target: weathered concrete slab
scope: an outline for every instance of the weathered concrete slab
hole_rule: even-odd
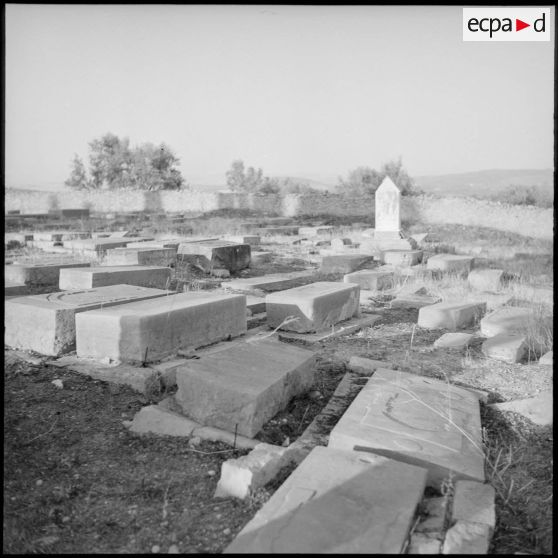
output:
[[[489,484],[485,484],[473,481],[461,480],[456,482],[455,487],[452,512],[452,520],[460,520],[484,524],[490,526],[493,530],[496,522],[495,505],[495,489]]]
[[[15,263],[5,266],[5,281],[13,283],[31,285],[58,285],[60,270],[67,268],[85,268],[90,267],[90,262],[83,262],[79,263],[51,263],[23,264]]]
[[[470,343],[473,338],[473,334],[466,333],[462,332],[454,332],[452,333],[446,333],[436,340],[433,345],[435,349],[454,349],[458,350],[466,348]]]
[[[544,426],[553,424],[553,393],[549,391],[540,393],[535,397],[510,401],[508,402],[491,404],[490,407],[497,409],[501,411],[506,411],[518,413],[528,418],[536,424]]]
[[[428,468],[428,484],[439,488],[441,482],[452,472],[454,479],[466,479],[484,482],[484,459],[482,442],[479,404],[477,396],[467,390],[436,380],[403,372],[377,368],[373,375],[331,432],[328,447],[340,449],[370,452],[387,456],[408,463]]]
[[[29,290],[29,286],[22,283],[15,283],[5,282],[5,286],[4,288],[5,292],[5,296],[20,296],[28,294]]]
[[[43,354],[55,356],[73,349],[75,345],[75,317],[76,313],[123,304],[135,301],[161,297],[167,294],[166,291],[128,285],[115,285],[88,290],[70,291],[28,296],[11,299],[5,302],[5,343],[10,346],[31,350]]]
[[[442,328],[452,330],[470,326],[474,324],[479,320],[486,310],[486,302],[463,303],[441,302],[435,304],[423,307],[419,309],[418,320],[417,324],[421,327],[429,329],[433,329]]]
[[[127,248],[118,248],[107,250],[105,258],[101,265],[106,266],[124,266],[128,265],[141,266],[170,266],[176,262],[177,249],[173,248],[154,248],[150,247],[144,248]]]
[[[294,340],[309,345],[318,342],[354,333],[365,327],[372,327],[382,317],[379,315],[369,315],[353,318],[346,320],[340,324],[334,325],[324,331],[315,333],[278,332],[278,336],[279,340]]]
[[[261,240],[259,235],[251,235],[246,234],[242,235],[226,235],[224,240],[240,244],[247,244],[251,246],[256,246],[260,245],[260,240]]]
[[[170,268],[159,266],[138,266],[106,266],[83,268],[65,268],[60,271],[59,289],[64,290],[89,289],[98,287],[121,284],[125,284],[146,287],[165,289],[168,285],[170,280],[171,272]]]
[[[226,269],[231,272],[235,272],[249,267],[251,256],[251,247],[247,244],[239,244],[231,242],[219,241],[211,242],[192,242],[181,243],[178,248],[177,257],[177,263],[187,262],[202,268],[205,272],[209,272],[213,269],[218,268]]]
[[[525,334],[534,324],[534,312],[532,308],[522,307],[512,307],[511,306],[497,309],[480,320],[480,329],[482,334],[487,337],[492,337],[499,334]]]
[[[176,369],[177,392],[175,397],[186,415],[205,425],[218,427],[250,437],[255,436],[266,422],[287,405],[292,397],[307,390],[314,382],[315,353],[290,345],[263,341],[256,344],[239,344],[228,349],[193,360]]]
[[[527,339],[524,335],[518,334],[507,334],[503,333],[491,337],[484,342],[482,346],[482,352],[486,357],[510,363],[515,363],[520,362],[524,359],[528,349]]]
[[[78,356],[97,358],[109,357],[115,360],[137,362],[152,362],[173,354],[179,349],[194,348],[241,335],[246,332],[246,301],[244,295],[216,295],[204,292],[190,292],[168,296],[152,301],[136,302],[117,307],[80,313],[76,317],[76,346]]]
[[[394,284],[393,279],[395,274],[391,271],[365,270],[361,270],[352,273],[346,274],[342,280],[346,283],[354,283],[359,285],[361,289],[376,291],[388,289],[392,288]]]
[[[350,554],[401,553],[410,529],[415,509],[423,494],[426,474],[424,469],[397,462],[383,457],[336,450],[317,446],[263,506],[226,549],[224,553],[301,553],[320,554],[327,553]]]
[[[333,325],[353,317],[359,316],[359,286],[351,283],[323,282],[318,282],[266,295],[266,304],[267,322],[270,327],[289,331],[293,331],[301,333],[316,332],[329,328]],[[289,317],[299,318],[297,320],[284,323]]]
[[[128,237],[120,239],[112,238],[103,238],[81,239],[64,241],[64,247],[79,252],[94,254],[101,254],[110,249],[127,246],[128,243],[135,242],[149,241],[154,240],[153,237]]]
[[[419,309],[426,306],[430,306],[441,301],[440,297],[438,296],[427,294],[422,294],[419,289],[419,292],[400,293],[396,298],[390,301],[390,306],[393,308],[415,308]]]
[[[241,279],[234,279],[220,284],[224,289],[246,293],[262,294],[266,292],[271,292],[284,290],[314,282],[316,278],[315,272],[311,270],[303,270],[305,271],[278,274],[274,274],[251,278]]]
[[[350,273],[365,265],[372,264],[373,260],[371,256],[360,254],[341,254],[337,255],[329,255],[323,256],[320,267],[320,272],[325,273]]]
[[[444,254],[437,254],[430,257],[427,262],[427,269],[436,270],[449,273],[455,273],[464,275],[468,275],[473,265],[474,257],[462,255]]]
[[[423,254],[422,250],[415,250],[404,249],[400,250],[382,250],[380,258],[383,264],[392,265],[398,267],[406,267],[413,266],[421,262]]]
[[[497,292],[504,286],[506,275],[503,269],[474,269],[469,272],[467,280],[470,286],[475,289],[480,291]]]

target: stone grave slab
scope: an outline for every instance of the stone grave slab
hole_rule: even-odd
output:
[[[421,262],[423,253],[421,250],[408,250],[405,249],[401,250],[385,250],[381,251],[380,259],[383,264],[399,267],[408,267],[413,266]]]
[[[279,291],[314,282],[316,278],[316,273],[311,270],[306,270],[297,272],[274,274],[251,278],[237,279],[221,283],[223,289],[241,292],[258,294],[268,292]]]
[[[390,306],[393,308],[414,308],[419,309],[426,306],[431,306],[441,301],[440,297],[434,295],[424,294],[417,292],[410,292],[408,293],[401,293],[394,299],[390,301]]]
[[[246,333],[246,300],[244,295],[217,295],[205,292],[190,292],[168,296],[157,300],[136,302],[117,307],[80,313],[76,317],[76,347],[78,356],[97,358],[109,357],[115,360],[135,362],[152,362],[173,354],[179,349],[187,349],[199,347]]]
[[[474,325],[486,310],[486,302],[457,303],[453,302],[439,302],[419,309],[418,319],[417,324],[421,327],[428,329],[446,329],[453,330]]]
[[[461,480],[456,482],[452,511],[452,520],[460,520],[489,525],[493,530],[496,524],[495,503],[495,489],[489,484],[484,484],[473,481]]]
[[[251,295],[246,295],[246,303],[247,307],[251,312],[253,314],[259,314],[266,311],[266,303],[264,297],[258,297]]]
[[[117,248],[108,250],[104,260],[101,265],[106,266],[121,266],[125,265],[146,266],[170,266],[176,262],[177,249],[173,248],[159,248],[151,247],[131,248],[127,247],[125,248]]]
[[[371,265],[374,259],[370,256],[361,254],[340,254],[338,255],[329,255],[323,256],[320,267],[320,272],[325,273],[350,273],[365,265]]]
[[[43,354],[55,356],[73,349],[75,345],[75,314],[99,308],[104,308],[136,301],[161,297],[167,294],[167,291],[128,285],[114,285],[87,290],[70,291],[28,296],[7,300],[5,304],[5,343],[11,346],[34,351]]]
[[[456,481],[460,478],[484,482],[484,459],[478,397],[469,391],[437,380],[407,373],[378,368],[331,432],[328,447],[381,454],[398,460],[428,468],[428,484],[437,487],[452,472]]]
[[[132,249],[133,248],[173,248],[176,252],[180,244],[186,240],[184,239],[160,239],[160,240],[140,242],[131,242],[126,245],[126,248]]]
[[[90,267],[90,262],[62,263],[52,263],[22,264],[16,262],[5,266],[5,281],[18,284],[33,285],[59,285],[59,280],[60,270],[67,268],[83,268]]]
[[[470,271],[467,279],[470,286],[475,289],[480,291],[497,292],[504,286],[506,276],[504,270],[500,269],[474,269]]]
[[[260,235],[250,235],[246,234],[244,235],[229,235],[225,236],[225,240],[231,242],[242,244],[247,244],[251,246],[258,246],[260,243]]]
[[[5,286],[4,288],[5,292],[5,296],[19,296],[28,294],[29,288],[28,286],[22,283],[15,283],[5,282]]]
[[[154,240],[152,237],[129,237],[125,238],[103,238],[81,239],[64,241],[64,247],[74,251],[92,254],[92,255],[105,253],[109,249],[127,246],[128,243],[133,242],[149,241]]]
[[[510,334],[502,333],[491,337],[484,342],[482,346],[482,352],[486,357],[510,363],[516,363],[522,361],[528,350],[527,340],[525,336],[520,334]]]
[[[500,403],[491,404],[490,407],[502,411],[506,411],[518,413],[526,417],[536,424],[544,426],[553,424],[553,395],[552,391],[539,393],[536,397],[533,397]]]
[[[251,264],[256,265],[270,262],[273,259],[274,253],[270,251],[261,251],[259,252],[253,252],[251,255]]]
[[[299,234],[299,227],[291,225],[285,225],[283,226],[273,226],[253,228],[251,232],[252,232],[261,236],[266,236],[277,235],[286,236],[295,235]]]
[[[292,397],[308,390],[314,381],[315,356],[313,352],[292,345],[262,341],[257,343],[245,343],[202,357],[198,360],[190,360],[176,370],[177,392],[174,398],[187,416],[205,425],[217,427],[249,437],[254,437],[266,422],[287,406]]]
[[[394,284],[393,280],[394,276],[394,273],[390,271],[368,270],[362,270],[347,274],[346,274],[342,280],[346,283],[351,283],[358,284],[361,289],[373,291],[383,290],[392,288]]]
[[[120,284],[127,284],[145,287],[160,288],[166,288],[170,280],[171,272],[170,268],[159,266],[138,266],[106,266],[83,268],[65,268],[60,271],[59,289],[64,290],[87,289],[104,286]]]
[[[285,554],[291,553],[312,554],[402,554],[416,508],[423,495],[426,473],[424,469],[395,461],[384,457],[337,450],[318,446],[303,461],[241,531],[224,552],[228,553]]]
[[[317,332],[330,328],[334,325],[350,318],[359,316],[359,286],[354,284],[334,282],[318,282],[266,295],[266,309],[268,326],[284,330],[302,333]],[[283,323],[289,317],[299,318],[289,323]]]
[[[427,262],[427,269],[436,270],[449,273],[454,273],[468,275],[473,265],[474,257],[462,255],[444,254],[437,254],[430,257]]]
[[[446,333],[436,340],[433,345],[435,349],[457,349],[457,350],[466,348],[470,343],[473,337],[473,334],[466,333],[462,332],[453,332],[451,333]]]
[[[336,238],[332,239],[330,244],[332,249],[335,250],[340,250],[342,251],[346,249],[346,247],[352,246],[352,240],[349,238]]]
[[[239,244],[231,242],[219,241],[208,242],[191,242],[181,243],[178,248],[177,257],[177,263],[188,262],[200,267],[207,273],[216,268],[221,269],[226,269],[231,272],[235,272],[249,267],[251,256],[251,247],[247,244]]]
[[[513,334],[526,333],[533,324],[535,318],[533,309],[525,307],[512,307],[510,306],[497,309],[481,319],[480,324],[480,329],[482,334],[487,337],[492,337],[499,334]]]

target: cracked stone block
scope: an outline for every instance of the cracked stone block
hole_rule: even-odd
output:
[[[301,333],[322,331],[331,326],[355,316],[359,316],[360,300],[360,286],[351,283],[329,282],[317,282],[311,284],[275,293],[267,294],[266,299],[266,309],[268,326],[275,328],[279,327],[283,330]],[[289,317],[299,318],[289,323],[282,323]]]
[[[426,473],[423,469],[378,456],[368,455],[316,446],[223,552],[228,553],[307,553],[320,554],[325,553],[352,554],[401,553],[409,532],[415,509],[423,494]]]
[[[60,292],[14,298],[5,302],[5,345],[36,351],[42,354],[55,356],[74,349],[76,340],[75,314],[99,308],[104,308],[136,301],[161,297],[167,295],[166,291],[127,285],[115,285],[87,290]]]
[[[439,554],[441,549],[441,541],[434,537],[424,533],[416,533],[416,532],[411,535],[409,546],[407,550],[407,554]]]
[[[397,267],[408,267],[413,266],[421,262],[423,254],[422,250],[408,250],[404,249],[402,250],[386,250],[381,252],[381,260],[383,264],[396,266]]]
[[[106,254],[105,259],[102,263],[103,266],[124,266],[128,265],[141,266],[171,266],[176,260],[177,250],[172,248],[157,247],[135,248],[125,247],[127,248],[116,248],[108,250]]]
[[[57,263],[43,264],[39,263],[35,264],[20,264],[16,262],[5,266],[5,281],[13,283],[29,285],[47,285],[58,286],[59,280],[60,270],[67,268],[81,268],[90,267],[90,262],[74,263]]]
[[[393,281],[394,273],[388,271],[366,270],[361,270],[352,273],[346,274],[342,280],[346,283],[353,283],[359,285],[361,289],[376,291],[393,288]]]
[[[509,363],[517,363],[523,360],[528,350],[527,340],[524,335],[518,335],[498,334],[484,341],[482,347],[482,351],[485,356],[491,358]]]
[[[264,443],[259,443],[248,455],[233,459],[229,459],[222,463],[221,470],[221,475],[216,488],[215,497],[227,497],[231,496],[241,499],[246,498],[251,491],[262,487],[276,477],[283,466],[287,464],[288,460],[285,456],[288,449]]]
[[[178,388],[175,398],[185,414],[204,425],[214,426],[249,437],[255,436],[264,424],[287,405],[293,397],[309,389],[314,379],[315,353],[292,345],[272,341],[260,342],[239,344],[225,350],[203,356],[197,360],[189,360],[183,365],[176,368],[176,380]]]
[[[501,334],[525,334],[534,322],[534,312],[532,308],[520,307],[503,307],[497,309],[481,319],[480,324],[481,334],[487,337],[492,337]]]
[[[427,269],[434,270],[438,270],[449,273],[456,273],[462,275],[468,275],[473,265],[474,257],[462,255],[444,254],[437,254],[430,257],[427,262]]]
[[[122,284],[126,284],[144,287],[163,289],[167,288],[170,281],[171,269],[167,267],[143,266],[104,266],[84,268],[68,268],[60,270],[59,289],[64,290],[89,289],[106,286]]]
[[[494,489],[491,485],[472,481],[461,480],[456,482],[453,502],[452,515],[452,519],[457,521],[461,520],[476,523],[481,523],[489,526],[494,529],[496,520],[495,509],[495,493]]]
[[[210,272],[214,268],[219,268],[226,269],[230,272],[235,272],[249,267],[251,259],[251,248],[249,244],[240,244],[232,242],[220,241],[207,241],[205,242],[184,242],[179,245],[177,255],[177,263],[188,262],[201,268],[206,272]]]
[[[486,302],[463,303],[445,302],[439,302],[419,309],[418,320],[417,322],[418,326],[428,329],[446,329],[453,330],[474,325],[486,311]]]
[[[153,362],[175,353],[180,349],[191,349],[226,339],[236,337],[246,333],[246,301],[244,295],[217,295],[205,292],[190,292],[181,294],[174,294],[151,301],[135,302],[120,306],[89,311],[76,315],[76,348],[78,356],[97,358],[109,357],[115,360],[137,362]]]
[[[340,254],[338,255],[329,255],[323,256],[319,271],[322,273],[349,273],[354,271],[366,264],[369,264],[373,262],[373,258],[371,256],[358,254]]]
[[[488,525],[463,521],[458,521],[447,531],[442,550],[442,554],[487,554],[491,538],[491,529]]]
[[[468,347],[471,341],[474,336],[471,334],[460,332],[453,332],[451,333],[447,333],[443,335],[439,338],[433,343],[434,348],[455,349],[459,350]]]
[[[452,474],[454,479],[485,480],[479,404],[477,396],[465,389],[437,380],[408,373],[380,368],[376,370],[330,433],[328,447],[339,449],[375,453],[429,469],[428,485],[439,488],[443,480]]]
[[[506,276],[504,270],[500,269],[473,269],[469,274],[467,279],[470,286],[475,289],[480,291],[495,292],[499,291],[503,287],[505,278]]]

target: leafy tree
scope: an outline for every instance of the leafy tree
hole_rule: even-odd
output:
[[[227,185],[231,191],[235,192],[243,190],[244,180],[244,164],[242,160],[235,160],[232,164],[230,170],[226,172],[226,181]]]
[[[74,154],[74,158],[71,165],[72,168],[70,176],[65,182],[65,185],[71,188],[78,190],[85,190],[89,188],[89,182],[87,178],[86,168],[81,158],[76,154]]]

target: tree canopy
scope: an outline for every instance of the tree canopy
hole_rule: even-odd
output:
[[[104,188],[112,189],[129,188],[141,190],[177,190],[185,187],[185,182],[180,172],[176,167],[180,161],[168,146],[162,142],[159,146],[147,142],[131,149],[128,137],[122,139],[109,132],[100,138],[92,140],[89,144],[89,177],[87,174],[84,163],[76,154],[72,160],[70,177],[65,181],[66,186],[79,190],[96,190]]]

